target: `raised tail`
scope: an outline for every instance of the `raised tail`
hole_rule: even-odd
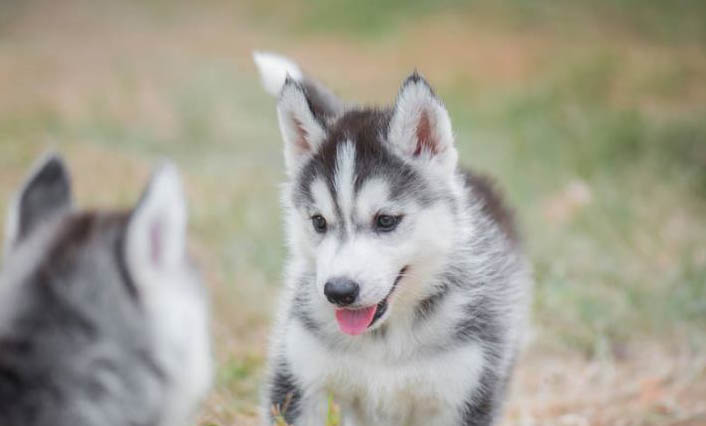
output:
[[[313,113],[319,118],[327,118],[339,116],[345,109],[345,103],[320,82],[304,74],[298,65],[289,58],[272,52],[253,51],[253,59],[258,69],[264,89],[268,93],[276,97],[280,95],[287,76],[299,82],[304,89]]]

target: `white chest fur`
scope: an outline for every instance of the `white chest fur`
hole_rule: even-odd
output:
[[[357,351],[349,353],[332,353],[315,337],[295,322],[290,324],[286,340],[286,351],[292,370],[303,386],[303,404],[324,407],[328,394],[332,393],[341,408],[345,425],[377,425],[386,424],[429,425],[432,418],[434,425],[456,424],[459,406],[471,395],[472,390],[478,383],[483,366],[482,348],[474,344],[433,354],[422,354],[402,360],[391,359],[380,346],[367,351]],[[301,424],[310,424],[308,419]]]

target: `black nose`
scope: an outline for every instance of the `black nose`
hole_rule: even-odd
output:
[[[340,277],[329,280],[325,285],[324,293],[328,301],[339,306],[346,306],[352,304],[356,299],[359,293],[359,285],[355,282],[347,278]]]

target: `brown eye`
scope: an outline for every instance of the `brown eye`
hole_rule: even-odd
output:
[[[394,230],[402,219],[402,216],[398,216],[386,215],[381,214],[376,217],[375,224],[376,230],[379,232],[389,232]]]
[[[321,233],[322,233],[326,232],[327,228],[327,224],[326,220],[323,216],[319,215],[315,215],[310,219],[312,219],[312,223],[314,228],[316,232]]]

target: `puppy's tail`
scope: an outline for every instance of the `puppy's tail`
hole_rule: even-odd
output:
[[[298,65],[291,60],[281,55],[269,52],[257,51],[253,51],[253,59],[257,67],[260,74],[263,86],[268,93],[274,96],[279,96],[286,79],[287,75],[293,79],[301,82],[303,78],[303,74]]]
[[[288,58],[281,55],[269,52],[253,51],[253,59],[258,69],[264,87],[267,92],[275,97],[279,97],[287,76],[299,82],[304,89],[311,107],[315,113],[325,117],[332,117],[339,116],[345,109],[344,102],[320,82],[303,73],[299,66]]]

